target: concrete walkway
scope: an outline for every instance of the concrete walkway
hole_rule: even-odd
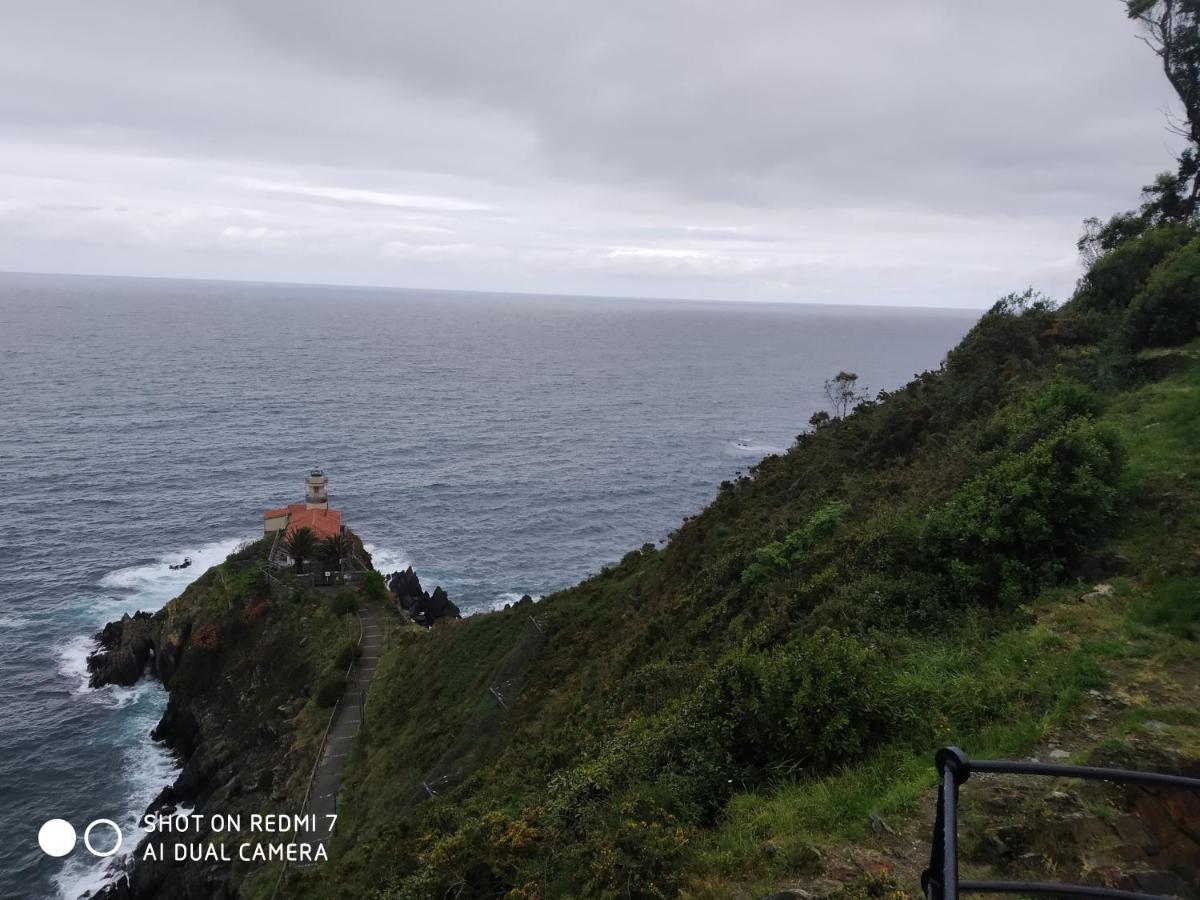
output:
[[[394,623],[393,613],[372,602],[364,601],[358,613],[362,626],[361,655],[353,671],[328,732],[303,814],[315,817],[315,830],[297,836],[297,841],[314,845],[323,844],[327,854],[333,834],[329,830],[330,816],[337,811],[337,796],[341,788],[345,766],[349,753],[362,725],[365,699],[383,649],[385,628]],[[297,863],[296,868],[306,868],[316,863]]]

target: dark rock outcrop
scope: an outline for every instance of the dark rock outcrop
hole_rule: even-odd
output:
[[[87,661],[91,686],[96,687],[112,684],[129,687],[138,681],[155,652],[157,636],[157,628],[154,616],[146,612],[138,612],[131,616],[127,614],[121,620],[109,623],[95,636],[102,649],[92,654]]]
[[[440,619],[461,617],[460,609],[450,600],[447,593],[441,586],[435,587],[432,595],[422,589],[418,576],[410,566],[402,572],[396,572],[388,577],[387,582],[400,607],[408,613],[415,623],[430,627]]]
[[[461,614],[457,606],[450,601],[447,592],[441,587],[437,585],[432,595],[425,595],[414,605],[413,614],[414,619],[420,624],[432,625],[435,621],[445,618],[460,618]]]
[[[388,579],[388,586],[403,610],[411,610],[415,602],[426,596],[418,577],[411,566],[404,571],[391,574]]]

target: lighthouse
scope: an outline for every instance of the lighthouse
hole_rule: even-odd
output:
[[[327,484],[328,480],[323,471],[318,467],[314,467],[306,480],[306,498],[305,505],[307,509],[319,509],[324,510],[328,509]]]
[[[301,528],[312,530],[318,539],[325,539],[341,532],[341,513],[329,507],[327,492],[327,478],[320,468],[314,467],[306,479],[305,503],[293,503],[281,508],[266,510],[263,515],[265,536],[280,531],[289,534]]]

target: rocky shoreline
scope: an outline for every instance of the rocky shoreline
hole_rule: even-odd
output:
[[[273,597],[262,575],[267,546],[261,541],[206,572],[157,613],[139,612],[109,623],[95,636],[100,647],[86,660],[92,687],[129,686],[148,676],[161,682],[169,695],[166,710],[149,736],[176,754],[180,774],[156,796],[145,812],[155,816],[186,812],[207,822],[218,816],[297,812],[327,711],[310,702],[316,684],[351,640],[352,623],[332,612],[328,596],[308,592],[289,599]],[[215,833],[204,825],[186,833],[125,835],[136,847],[116,879],[93,895],[93,900],[145,900],[167,896],[192,900],[243,897],[243,882],[262,870],[261,863],[206,858],[204,849],[247,837]],[[150,841],[167,848],[161,859],[147,858],[146,847]]]
[[[137,613],[106,625],[96,637],[101,649],[87,659],[93,688],[111,684],[128,686],[147,676],[159,679],[168,692],[168,707],[149,737],[171,749],[180,763],[180,771],[174,782],[164,787],[146,810],[146,815],[171,814],[186,806],[198,811],[218,804],[240,788],[243,762],[233,748],[220,740],[206,740],[205,713],[197,699],[172,686],[173,678],[190,635],[168,632],[162,614]],[[159,862],[141,858],[148,835],[141,839],[123,874],[96,894],[96,900],[138,900],[168,893],[181,897],[233,898],[238,894],[220,869],[202,864],[176,865],[167,860]],[[172,835],[172,841],[200,842],[207,835]]]
[[[297,812],[321,733],[305,725],[329,714],[312,706],[313,687],[334,655],[334,640],[346,641],[346,622],[338,619],[327,596],[314,592],[287,599],[273,595],[262,573],[267,546],[261,541],[232,555],[226,562],[200,575],[182,594],[155,613],[139,611],[107,624],[95,636],[99,648],[86,659],[91,687],[131,686],[148,677],[157,679],[168,692],[167,708],[149,737],[172,750],[181,766],[177,778],[161,790],[145,811],[147,816],[168,816],[182,811],[201,819],[264,811]],[[92,900],[144,900],[167,896],[195,900],[244,896],[243,883],[262,867],[234,860],[205,858],[204,848],[225,838],[203,828],[164,836],[139,832],[137,846],[114,881],[92,895]],[[428,593],[411,566],[384,579],[392,601],[413,623],[427,627],[462,614],[441,586]],[[152,841],[168,847],[162,859],[147,858],[146,847]]]

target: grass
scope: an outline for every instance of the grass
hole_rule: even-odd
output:
[[[1137,624],[1163,630],[1177,637],[1192,640],[1200,638],[1200,577],[1193,576],[1169,581],[1155,586],[1153,590],[1134,612],[1133,621]]]
[[[1120,433],[1128,457],[1115,532],[1103,551],[1128,556],[1129,567],[1106,594],[1089,593],[1089,584],[1059,584],[1018,607],[956,595],[957,606],[933,609],[934,627],[910,628],[862,605],[869,591],[843,593],[816,578],[829,562],[841,548],[860,547],[896,522],[916,523],[986,466],[995,466],[1016,452],[1002,447],[978,464],[972,419],[902,465],[873,472],[845,464],[863,434],[829,429],[785,459],[767,462],[757,478],[722,491],[712,508],[681,527],[668,550],[632,553],[597,577],[538,606],[548,636],[544,648],[522,656],[525,613],[499,613],[400,637],[381,662],[368,703],[369,732],[349,764],[334,864],[302,885],[302,896],[321,897],[392,883],[398,896],[432,896],[455,890],[491,896],[530,882],[555,895],[649,895],[665,871],[689,897],[759,897],[781,881],[813,873],[829,850],[871,840],[873,816],[894,823],[914,820],[934,782],[932,753],[952,743],[979,757],[1019,757],[1077,725],[1081,708],[1115,671],[1129,677],[1135,706],[1158,711],[1159,684],[1133,682],[1167,666],[1200,666],[1195,642],[1200,591],[1188,557],[1200,543],[1200,519],[1193,489],[1200,477],[1200,366],[1194,363],[1162,381],[1106,394],[1099,422]],[[805,592],[821,597],[828,620],[853,622],[883,675],[857,689],[863,711],[887,710],[887,730],[828,758],[781,752],[759,771],[730,762],[744,747],[721,731],[721,711],[692,701],[730,653],[763,678],[797,678],[797,689],[836,710],[848,708],[846,681],[815,689],[825,670],[766,666],[773,647],[795,647],[813,611]],[[837,491],[852,513],[834,541],[747,586],[741,576],[757,550],[804,525]],[[688,835],[676,858],[622,843],[628,807],[673,810]],[[487,817],[501,810],[534,838],[517,849],[507,839],[479,842]],[[450,755],[455,776],[429,801],[420,783]],[[521,682],[521,702],[499,717],[491,688]],[[730,681],[729,704],[758,701],[757,682]],[[1115,743],[1157,719],[1147,711],[1105,736]],[[1167,725],[1190,739],[1192,719],[1179,715]],[[1008,415],[1046,382],[1037,382],[1005,406]],[[703,809],[691,784],[722,795]],[[831,757],[834,766],[798,771],[796,759],[820,766]],[[811,749],[813,733],[793,738]],[[901,584],[918,592],[927,581]]]
[[[1147,579],[1115,578],[1111,597],[1075,602],[1087,588],[1051,589],[1029,609],[1034,623],[988,640],[981,625],[974,638],[918,648],[902,661],[896,684],[904,691],[926,695],[930,722],[939,739],[921,751],[891,748],[866,762],[826,777],[782,783],[769,793],[750,792],[734,796],[717,828],[694,843],[687,868],[693,873],[692,897],[748,895],[811,868],[811,857],[840,843],[861,841],[868,836],[873,815],[887,820],[912,813],[937,780],[930,760],[935,745],[956,743],[978,758],[1018,757],[1027,754],[1047,736],[1068,726],[1086,691],[1105,684],[1105,669],[1123,660],[1139,661],[1149,672],[1159,672],[1168,660],[1198,662],[1195,642],[1200,635],[1200,576],[1160,578],[1163,557],[1185,554],[1189,541],[1165,536],[1161,519],[1134,509],[1118,542],[1140,568],[1150,568]],[[1128,494],[1144,497],[1166,480],[1180,497],[1180,531],[1191,536],[1198,522],[1189,494],[1200,473],[1200,368],[1193,366],[1178,377],[1134,391],[1109,409],[1105,418],[1124,432],[1130,456]],[[1099,746],[1124,747],[1123,737],[1171,728],[1185,745],[1200,744],[1200,712],[1190,707],[1138,706],[1129,710]]]

